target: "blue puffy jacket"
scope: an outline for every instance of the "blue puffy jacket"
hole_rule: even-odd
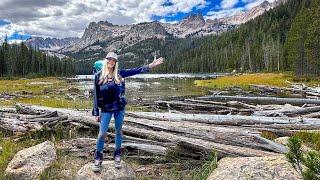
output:
[[[114,81],[105,83],[106,84],[99,85],[98,83],[100,79],[101,71],[100,71],[96,73],[95,72],[94,89],[94,96],[93,101],[94,101],[93,105],[94,105],[92,113],[93,116],[99,116],[99,108],[101,108],[101,112],[111,112],[119,110],[123,110],[126,104],[126,100],[124,95],[125,93],[125,83],[124,81],[117,85]],[[129,69],[121,70],[119,70],[119,75],[123,78],[124,78],[138,74],[143,73],[149,72],[149,67],[150,66],[146,65],[141,67]]]

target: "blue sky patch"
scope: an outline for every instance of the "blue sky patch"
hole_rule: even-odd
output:
[[[0,19],[0,27],[3,26],[10,24],[12,24],[10,22],[2,19]]]
[[[9,42],[11,40],[26,40],[30,38],[31,36],[28,34],[20,34],[20,32],[14,32],[13,34],[9,35],[8,34],[8,38]]]

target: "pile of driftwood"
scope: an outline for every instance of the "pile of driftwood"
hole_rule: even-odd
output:
[[[252,84],[250,86],[252,89],[257,90],[263,93],[267,92],[273,94],[278,94],[285,93],[289,95],[287,96],[294,97],[300,97],[314,99],[319,99],[320,97],[320,87],[309,87],[302,83],[290,83],[290,87],[273,87],[264,85],[260,85]]]
[[[198,158],[213,151],[214,150],[218,152],[219,157],[232,156],[258,156],[273,155],[277,153],[283,153],[287,152],[287,148],[261,136],[262,132],[267,131],[273,132],[280,136],[284,136],[306,129],[320,130],[320,120],[315,118],[295,117],[276,117],[233,115],[199,114],[177,113],[141,112],[128,112],[122,129],[124,136],[123,147],[126,149],[128,156],[149,159],[165,155],[173,150],[181,155],[185,157]],[[67,126],[81,126],[92,127],[97,129],[99,125],[90,114],[92,112],[87,112],[64,109],[33,106],[17,105],[16,109],[1,109],[2,114],[0,118],[0,127],[14,131],[28,132],[32,129],[39,129],[45,126],[61,123]],[[89,156],[93,152],[95,144],[95,137],[83,138],[73,139],[66,141],[62,144],[62,149],[64,149],[82,156]],[[213,106],[230,108],[234,111],[240,113],[241,108],[251,109],[255,109],[255,106],[242,103],[236,103],[216,104],[211,101]],[[110,122],[111,132],[108,137],[106,150],[112,150],[114,139],[114,123]],[[199,100],[190,101],[189,100],[185,102],[200,103]]]
[[[243,96],[232,96],[214,95],[209,96],[201,97],[191,99],[186,99],[174,101],[156,101],[157,107],[163,109],[170,111],[175,111],[189,113],[195,113],[202,114],[204,113],[228,115],[239,115],[275,117],[303,117],[316,118],[320,117],[320,99],[296,98],[263,97]]]

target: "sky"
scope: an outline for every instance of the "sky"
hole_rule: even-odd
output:
[[[232,15],[240,11],[244,11],[258,5],[265,0],[0,0],[0,41],[4,41],[5,37],[11,42],[19,42],[34,36],[57,38],[74,37],[81,37],[86,27],[92,22],[107,21],[117,25],[134,24],[144,22],[156,21],[171,23],[178,22],[191,13],[202,13],[205,19],[212,19]],[[267,0],[272,3],[275,0]]]

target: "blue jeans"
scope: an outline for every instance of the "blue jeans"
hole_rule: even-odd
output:
[[[116,149],[120,149],[121,148],[122,138],[122,126],[124,118],[125,112],[125,110],[120,110],[122,111],[108,112],[102,112],[100,116],[100,120],[99,133],[97,140],[96,146],[96,150],[99,152],[103,152],[104,145],[105,141],[106,134],[108,130],[109,124],[112,117],[112,115],[114,115],[115,123],[115,132],[116,130],[115,143]]]

